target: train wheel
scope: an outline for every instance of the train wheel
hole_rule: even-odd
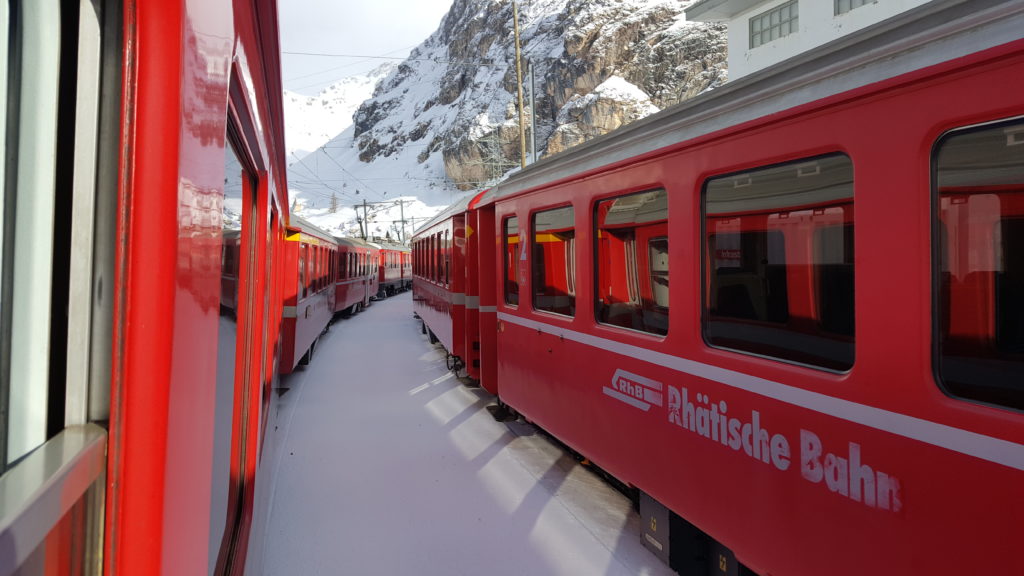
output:
[[[427,330],[425,322],[424,323],[421,319],[421,333],[423,334],[427,334]]]
[[[432,331],[428,327],[427,331],[428,339],[431,344],[435,344],[439,341],[438,340]]]

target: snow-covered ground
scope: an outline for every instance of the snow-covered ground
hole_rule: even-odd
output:
[[[483,390],[465,387],[446,370],[442,349],[428,344],[412,314],[409,293],[374,304],[354,318],[337,322],[321,340],[311,365],[281,382],[289,390],[272,403],[261,474],[273,472],[274,478],[258,477],[254,533],[247,574],[285,575],[346,574],[375,575],[421,574],[426,575],[671,575],[671,571],[640,544],[638,518],[628,501],[527,424],[494,422],[486,408],[494,399]]]

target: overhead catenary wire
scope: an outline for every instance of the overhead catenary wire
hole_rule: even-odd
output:
[[[409,62],[423,62],[454,67],[464,66],[482,68],[489,68],[496,71],[512,69],[512,63],[504,62],[495,63],[492,58],[479,60],[390,56],[390,55],[342,53],[334,52],[286,50],[285,55],[330,58],[357,58],[366,60],[387,60]],[[341,179],[321,178],[319,167],[314,171],[305,163],[300,164],[316,182],[306,182],[311,185],[318,184],[329,190],[335,191],[328,182],[356,182],[368,192],[381,199],[386,199],[388,192],[377,191],[369,182],[384,182],[391,180],[445,183],[451,182],[448,178],[426,178],[409,176],[401,178],[360,178],[348,170],[331,155],[328,150],[348,148],[340,146],[329,146],[325,144],[314,152],[325,154],[327,158],[344,175]],[[542,32],[538,30],[541,20],[534,18],[528,18],[527,26],[540,33],[525,40],[522,53],[524,59],[533,55],[549,44],[545,41],[559,31],[553,26]],[[432,144],[405,144],[400,149],[414,149],[432,148]],[[466,185],[475,186],[491,184],[493,180],[460,183]],[[437,78],[424,78],[419,84],[437,82]],[[351,201],[355,200],[351,194],[340,192]]]

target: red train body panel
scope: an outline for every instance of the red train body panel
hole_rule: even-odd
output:
[[[411,250],[402,244],[384,243],[379,245],[378,282],[378,288],[377,297],[385,297],[393,295],[408,288],[411,284],[410,274],[411,270]]]
[[[475,230],[478,220],[469,207],[485,193],[469,195],[436,216],[417,231],[412,240],[415,263],[413,271],[413,294],[414,310],[431,336],[439,340],[452,357],[457,372],[464,367],[468,375],[477,379],[481,378],[481,349],[479,277],[476,273],[480,236]]]
[[[370,305],[371,299],[379,290],[378,272],[379,248],[373,244],[356,238],[335,238],[339,248],[337,267],[338,273],[335,283],[335,312],[354,313]]]
[[[281,312],[280,246],[287,209],[281,100],[264,97],[281,92],[275,2],[260,0],[254,3],[190,1],[123,3],[123,85],[120,130],[124,140],[121,154],[114,318],[114,343],[104,564],[108,574],[242,573],[251,523],[253,484],[275,362]],[[114,13],[115,2],[104,7]]]
[[[26,73],[10,75],[4,87],[8,163],[20,169],[3,173],[6,202],[18,197],[19,212],[5,218],[4,284],[31,285],[36,294],[4,296],[2,317],[27,305],[34,317],[31,329],[15,324],[2,344],[4,358],[11,355],[10,342],[29,342],[34,350],[22,372],[44,382],[30,397],[31,406],[9,406],[5,371],[2,413],[26,416],[27,435],[9,452],[7,432],[21,433],[4,415],[0,467],[5,480],[21,477],[23,490],[7,490],[0,521],[0,541],[5,542],[0,571],[21,574],[242,574],[250,550],[256,477],[278,365],[284,285],[284,232],[288,211],[276,2],[272,0],[89,1],[79,2],[13,0],[3,9],[4,66]],[[51,284],[41,285],[13,269],[9,254],[20,260],[32,247]],[[23,208],[39,207],[29,220]]]
[[[476,283],[480,310],[495,305],[498,318],[464,316],[465,341],[479,341],[480,379],[501,400],[643,495],[660,503],[731,551],[746,568],[762,574],[950,574],[1024,571],[1016,544],[1024,535],[1024,416],[1024,331],[1024,316],[1015,296],[1024,284],[1024,123],[1024,44],[1008,22],[1024,22],[1023,10],[1002,3],[968,26],[952,6],[915,13],[937,32],[925,39],[961,56],[931,51],[931,64],[922,68],[896,26],[820,57],[826,68],[784,66],[776,77],[753,78],[522,171],[468,204],[455,205],[416,234],[416,311],[454,355],[461,323],[445,306],[472,288],[432,282],[437,231],[469,223],[460,239],[481,234],[479,257],[452,258],[453,275]],[[863,58],[857,83],[826,63]]]
[[[304,357],[311,352],[317,339],[330,323],[336,310],[335,301],[336,295],[335,284],[336,266],[340,252],[337,244],[329,234],[296,217],[292,217],[292,226],[287,227],[287,236],[283,252],[285,276],[291,280],[285,284],[282,326],[282,349],[280,363],[280,374],[290,374]]]
[[[413,258],[411,250],[407,248],[401,252],[401,270],[402,290],[408,290],[412,288],[413,268]]]

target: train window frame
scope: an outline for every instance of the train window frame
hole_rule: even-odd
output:
[[[575,252],[576,248],[576,211],[573,204],[568,203],[532,210],[529,215],[529,244],[528,259],[530,304],[534,312],[551,314],[565,318],[575,318],[577,314],[576,295],[574,291],[570,292],[575,286],[576,266]],[[538,240],[539,232],[547,232],[547,229],[538,231],[538,216],[555,212],[569,210],[572,236],[558,242],[562,244],[561,250],[564,251],[566,292],[563,298],[567,305],[561,306],[554,304],[547,306],[540,305],[539,297],[547,295],[538,293],[538,287],[543,284],[537,280],[543,279],[544,290],[555,285],[547,283],[545,252]],[[558,311],[565,307],[569,308],[567,312]],[[522,233],[519,240],[522,242]]]
[[[704,344],[711,348],[837,374],[850,373],[856,364],[856,307],[853,335],[824,333],[813,317],[805,318],[794,313],[792,298],[800,289],[789,289],[789,275],[801,261],[789,262],[790,245],[779,222],[792,218],[807,220],[811,224],[796,230],[798,234],[810,235],[821,226],[816,219],[824,214],[822,207],[827,208],[837,202],[850,206],[850,220],[856,239],[856,184],[853,158],[843,150],[808,157],[800,157],[776,163],[752,166],[744,170],[706,176],[702,181],[700,202],[701,290],[701,334]],[[736,268],[744,269],[743,252],[752,239],[764,255],[757,268],[765,267],[760,273],[746,273],[753,280],[769,282],[770,267],[775,266],[774,277],[784,281],[785,318],[779,319],[769,296],[778,301],[778,293],[764,286],[763,318],[713,313],[712,292],[718,278],[713,272],[727,267],[712,268],[711,250],[727,252],[719,259],[737,260]],[[777,194],[752,195],[759,188],[746,189],[758,184],[772,183],[782,172],[790,172],[796,181],[802,178],[820,176],[823,172],[841,180],[813,188],[805,183],[802,190]],[[738,249],[720,248],[711,241],[726,232],[712,233],[709,229],[710,218],[718,214],[723,226],[736,219],[737,231],[729,232],[741,243]],[[719,211],[709,213],[709,188],[720,183],[738,191],[735,198],[721,198]],[[813,280],[809,301],[798,301],[811,315],[815,313],[816,290],[820,288]],[[813,276],[817,267],[813,248],[797,254],[812,264],[805,266]],[[850,265],[850,291],[856,294],[856,268],[854,260]],[[743,218],[764,218],[764,224],[744,228]],[[753,297],[747,291],[751,312],[758,314]],[[770,264],[770,253],[782,256],[781,263]],[[753,207],[729,210],[729,206],[741,206],[748,201]],[[772,198],[790,198],[785,202],[772,204]],[[796,243],[797,248],[806,249],[805,243]],[[787,345],[782,336],[791,336]],[[720,334],[710,334],[711,328]]]
[[[251,456],[247,453],[246,422],[254,417],[248,404],[250,385],[259,375],[251,360],[258,344],[255,335],[258,328],[254,323],[258,304],[254,297],[256,292],[256,254],[260,236],[258,198],[261,177],[266,177],[257,168],[249,152],[246,138],[235,117],[228,112],[224,145],[224,156],[232,155],[240,166],[241,210],[239,217],[239,249],[237,282],[235,288],[235,310],[227,316],[234,322],[234,352],[228,359],[218,347],[217,375],[215,380],[218,410],[214,415],[214,444],[211,482],[215,477],[223,481],[225,469],[228,482],[222,500],[217,493],[211,493],[209,563],[211,571],[226,562],[232,538],[242,511],[239,505],[239,496],[247,490],[246,482],[238,472]],[[314,279],[315,270],[311,245],[303,242],[305,249],[307,289]],[[220,360],[226,360],[231,374],[223,373]],[[222,441],[226,443],[227,452],[217,450]],[[225,431],[218,426],[225,420],[228,424]],[[229,394],[230,400],[227,406],[222,407]],[[226,439],[218,435],[227,432]],[[221,375],[231,378],[222,381]],[[220,343],[226,342],[218,335]]]
[[[0,167],[0,267],[3,279],[0,297],[0,480],[9,489],[0,516],[5,541],[12,535],[17,542],[2,564],[16,573],[34,573],[42,567],[88,573],[99,566],[106,493],[105,477],[108,434],[104,422],[110,418],[114,292],[96,290],[113,284],[117,225],[123,223],[117,210],[119,182],[123,18],[120,5],[100,0],[78,3],[30,0],[0,1],[0,147],[4,152]],[[31,428],[15,448],[29,448],[25,453],[9,453],[9,443],[26,428],[11,434],[12,419]],[[32,333],[22,333],[21,318],[27,314],[34,325]],[[56,546],[67,548],[55,556],[49,552]],[[47,276],[48,283],[36,282],[38,273]],[[25,285],[34,293],[22,297]],[[59,564],[45,560],[59,556]],[[39,505],[59,501],[61,506]]]
[[[3,350],[0,379],[3,407],[0,433],[0,472],[46,442],[49,437],[51,402],[49,353],[53,299],[53,252],[56,221],[53,216],[58,194],[53,155],[57,152],[60,67],[60,41],[47,46],[37,40],[44,36],[59,37],[60,7],[52,4],[12,11],[6,2],[4,47],[14,48],[4,57],[4,82],[11,81],[4,91],[3,147],[4,206],[0,226],[2,241],[3,290],[0,294]]]
[[[647,336],[663,339],[667,337],[671,324],[669,318],[670,308],[657,303],[652,291],[649,306],[645,304],[646,288],[654,289],[654,279],[650,277],[651,243],[656,240],[665,242],[666,250],[666,265],[668,261],[669,232],[668,191],[664,186],[655,186],[629,192],[620,192],[595,199],[592,205],[592,276],[594,289],[591,298],[595,322],[602,327],[638,333]],[[624,297],[613,317],[613,305],[605,305],[602,278],[615,276],[614,267],[606,260],[611,249],[602,239],[603,231],[609,228],[607,212],[602,219],[602,209],[609,213],[621,199],[626,207],[630,201],[640,201],[635,212],[649,204],[658,208],[664,203],[664,219],[634,222],[632,227],[622,227],[622,268],[625,272]],[[665,230],[659,230],[649,237],[642,233],[638,239],[636,231],[646,226],[663,226]],[[646,278],[640,279],[639,250],[644,252],[643,260],[648,268]],[[663,330],[658,327],[663,318],[665,326]],[[613,291],[610,285],[607,294],[611,295]],[[620,322],[611,321],[614,318],[622,318]],[[630,212],[629,207],[619,212]]]
[[[502,284],[503,304],[509,307],[517,308],[521,300],[521,294],[524,287],[518,272],[518,263],[522,256],[513,257],[509,250],[510,241],[509,226],[514,219],[517,249],[515,254],[520,254],[523,249],[522,238],[522,228],[519,223],[519,215],[513,214],[502,218],[501,230],[502,238]],[[510,289],[514,286],[515,290]]]
[[[1024,210],[1015,214],[1006,204],[1022,205],[1024,201],[1024,162],[1010,165],[995,176],[996,184],[979,183],[977,172],[990,179],[996,168],[959,166],[961,174],[951,174],[948,194],[943,192],[941,158],[944,146],[974,135],[992,136],[993,142],[1004,142],[1006,147],[1021,146],[1020,155],[1024,153],[1024,115],[951,128],[935,138],[930,155],[931,255],[932,308],[931,349],[933,379],[939,390],[954,400],[1024,413],[1024,386],[1011,387],[1024,375],[1024,336],[1015,333],[1016,349],[1006,350],[1001,327],[1024,314],[1020,309],[1010,311],[1008,323],[1001,313],[1004,283],[1024,284],[1024,249],[1017,249],[1012,260],[1007,256],[1007,248],[1015,244],[1006,240],[1006,222],[1014,222],[1018,230],[1009,232],[1024,239]],[[977,308],[977,298],[987,298],[990,317],[986,319],[972,313],[974,324],[990,324],[991,333],[975,339],[962,336],[957,340],[952,337],[954,314],[960,301]],[[953,238],[967,238],[966,244],[956,246],[970,254],[965,264],[969,269],[960,282],[965,285],[953,295]],[[981,233],[973,234],[970,225],[977,222],[980,227],[983,215],[971,207],[973,199],[999,204],[990,227],[980,228]],[[943,199],[949,199],[949,210],[956,206],[965,213],[958,216],[955,229],[965,220],[969,228],[951,234],[950,226],[943,218]],[[990,251],[975,248],[974,236],[991,239]],[[984,155],[986,165],[995,162],[998,154],[989,152]],[[982,284],[978,294],[971,294],[970,284]],[[1006,269],[1011,263],[1015,272],[1012,278],[1007,279]],[[961,318],[957,323],[961,331],[970,323]],[[984,269],[984,259],[991,257],[989,269]]]

